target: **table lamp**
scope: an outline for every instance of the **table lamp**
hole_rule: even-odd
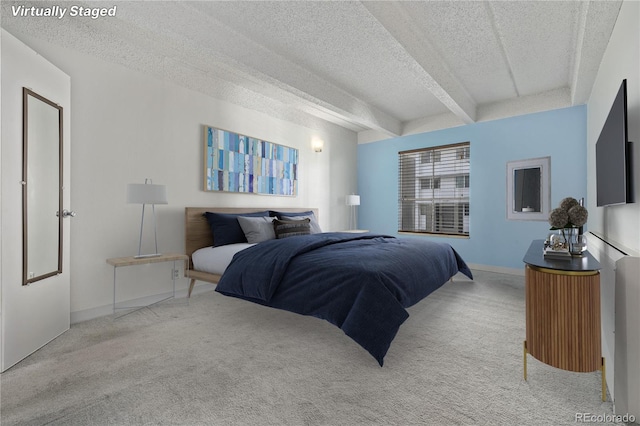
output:
[[[145,184],[127,184],[127,203],[142,204],[142,214],[140,232],[138,255],[133,257],[138,258],[153,257],[162,255],[158,252],[157,237],[157,232],[155,212],[155,204],[168,204],[166,190],[166,185],[161,185],[153,184],[151,179],[145,179]],[[142,243],[145,212],[145,207],[148,203],[152,206],[153,216],[153,221],[155,244],[155,253],[149,254],[142,254]]]
[[[360,205],[360,195],[348,195],[346,198],[346,205],[350,206],[351,208],[350,216],[349,221],[349,229],[352,230],[357,229],[357,223],[356,206]]]

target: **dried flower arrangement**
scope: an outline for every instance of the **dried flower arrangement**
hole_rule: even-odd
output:
[[[551,211],[549,217],[549,223],[553,229],[558,229],[580,227],[587,223],[588,213],[587,209],[578,202],[575,198],[567,197],[560,202],[560,206]]]

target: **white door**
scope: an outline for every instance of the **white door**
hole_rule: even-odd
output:
[[[1,237],[1,331],[0,342],[1,362],[0,371],[5,371],[70,328],[70,228],[72,219],[65,218],[55,235],[61,235],[60,260],[58,265],[58,250],[52,250],[49,241],[48,230],[40,229],[38,222],[28,223],[27,238],[23,240],[23,189],[28,187],[26,209],[38,213],[37,199],[58,199],[58,192],[52,195],[49,190],[39,191],[38,181],[54,180],[54,189],[60,186],[58,179],[49,175],[56,169],[62,177],[62,202],[57,202],[52,212],[47,207],[43,215],[57,226],[58,204],[70,211],[70,178],[69,174],[70,148],[70,77],[3,29],[1,40],[2,134],[0,155],[1,171],[0,233]],[[62,123],[62,155],[57,158],[55,148],[50,152],[44,147],[37,147],[40,115],[50,116],[61,111]],[[34,150],[27,159],[34,162],[25,182],[23,175],[23,126],[25,95],[29,105],[33,100],[34,109],[28,108],[27,116],[35,127],[30,127]],[[24,87],[51,103],[44,102],[36,96],[26,96]],[[32,170],[39,167],[48,168],[47,172]],[[42,133],[49,134],[47,127],[43,124]],[[27,241],[28,252],[22,241]],[[61,138],[54,136],[54,140],[59,142]],[[53,121],[45,118],[43,122]]]

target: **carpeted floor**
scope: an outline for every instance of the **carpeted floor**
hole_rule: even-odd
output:
[[[409,310],[410,318],[402,326],[387,355],[384,368],[340,330],[325,321],[268,308],[211,292],[193,297],[188,304],[185,299],[174,300],[118,318],[107,317],[81,323],[1,376],[1,425],[65,425],[347,425],[362,424],[407,425],[551,425],[576,424],[576,413],[612,415],[612,403],[600,401],[600,373],[575,373],[554,369],[528,356],[528,381],[523,381],[522,346],[525,335],[524,277],[476,271],[475,281],[457,278]]]

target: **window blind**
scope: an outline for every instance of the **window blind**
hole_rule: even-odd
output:
[[[470,142],[461,143],[399,152],[399,175],[398,228],[399,232],[409,232],[468,236],[470,212],[469,200],[470,178]]]

